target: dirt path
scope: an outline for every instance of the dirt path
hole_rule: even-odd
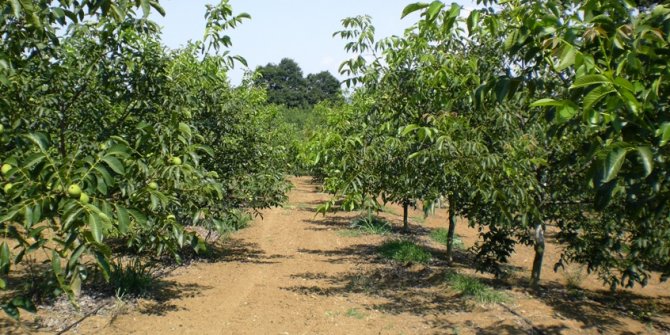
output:
[[[514,273],[508,284],[495,282],[469,269],[467,252],[462,252],[457,260],[457,271],[479,277],[502,290],[508,299],[505,305],[483,305],[471,302],[451,291],[444,281],[446,268],[439,258],[444,251],[442,246],[430,241],[426,232],[447,222],[443,212],[424,220],[419,212],[411,212],[415,238],[429,247],[437,259],[431,266],[393,264],[379,260],[374,250],[386,237],[370,235],[353,236],[343,233],[355,214],[336,214],[325,218],[315,216],[314,208],[328,196],[318,192],[308,178],[295,178],[288,205],[282,208],[268,210],[247,229],[235,234],[226,244],[226,254],[219,260],[179,268],[163,279],[161,292],[156,299],[142,301],[137,307],[124,312],[121,307],[88,318],[68,334],[460,334],[664,334],[669,330],[657,327],[670,324],[670,285],[653,284],[643,290],[634,291],[623,297],[640,309],[619,306],[594,278],[584,278],[580,283],[584,291],[565,290],[565,275],[550,270],[557,252],[550,247],[543,275],[544,291],[531,291],[518,284],[526,277],[532,256],[531,250],[522,249],[513,257]],[[467,248],[476,241],[477,232],[461,223],[458,232]],[[401,208],[391,207],[383,214],[389,221],[399,224]],[[647,322],[639,322],[642,311],[652,313]]]
[[[170,299],[165,301],[147,301],[139,311],[117,317],[111,325],[105,316],[89,318],[80,328],[81,333],[94,332],[100,334],[172,334],[338,334],[421,333],[426,327],[420,317],[404,316],[396,322],[382,313],[367,310],[366,305],[372,300],[365,296],[365,303],[355,296],[321,294],[330,288],[338,289],[347,283],[330,282],[334,279],[357,271],[360,262],[356,254],[348,255],[341,250],[351,244],[350,238],[338,237],[333,229],[318,223],[313,210],[320,201],[327,199],[326,195],[315,193],[315,187],[306,179],[296,179],[288,207],[269,210],[249,228],[234,235],[230,259],[217,263],[204,263],[177,270],[167,278]],[[369,243],[376,242],[379,237],[369,237]]]

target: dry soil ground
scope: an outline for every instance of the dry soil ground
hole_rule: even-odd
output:
[[[429,265],[396,264],[379,259],[374,249],[384,241],[399,236],[355,235],[346,230],[355,214],[339,213],[325,217],[315,215],[314,208],[329,196],[319,192],[309,178],[295,178],[289,202],[285,207],[268,210],[248,228],[234,235],[224,243],[224,255],[214,261],[193,263],[170,272],[162,278],[154,298],[126,305],[112,300],[104,307],[89,315],[66,333],[76,334],[530,334],[666,334],[670,332],[670,285],[653,282],[645,288],[613,294],[603,288],[595,277],[579,275],[581,269],[573,268],[555,273],[552,267],[558,256],[557,248],[549,247],[543,271],[543,288],[531,291],[525,284],[533,254],[531,249],[521,249],[515,254],[510,268],[513,275],[505,281],[495,281],[471,270],[471,258],[467,251],[460,251],[455,267],[449,270],[441,259],[444,247],[430,240],[428,233],[433,229],[444,227],[446,220],[444,209],[425,220],[417,210],[411,213],[415,234],[411,237],[429,247],[436,259]],[[504,303],[483,305],[455,293],[444,280],[447,270],[476,276],[508,297]],[[86,310],[67,316],[44,307],[37,316],[27,316],[22,326],[0,319],[0,333],[13,334],[36,333],[54,333],[66,323],[59,319],[66,318],[70,323],[88,314]],[[460,222],[458,232],[467,248],[476,242],[477,231]],[[382,215],[399,226],[401,208],[391,207]],[[569,277],[582,289],[568,289],[564,284]],[[52,324],[52,329],[35,327]]]

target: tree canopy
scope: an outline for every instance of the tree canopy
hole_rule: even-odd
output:
[[[316,74],[309,74],[304,78],[302,68],[293,60],[288,58],[284,58],[276,65],[271,63],[257,68],[257,72],[260,76],[256,80],[256,84],[263,86],[267,89],[268,102],[293,108],[303,108],[312,107],[322,101],[332,101],[336,102],[342,100],[342,95],[339,81],[331,74],[327,70]]]
[[[453,215],[460,215],[480,230],[480,240],[474,248],[481,269],[499,275],[518,244],[533,246],[536,252],[530,282],[539,282],[547,226],[551,226],[563,248],[556,269],[569,262],[581,263],[613,287],[646,284],[655,270],[663,281],[670,276],[670,238],[667,161],[670,126],[667,113],[670,10],[667,4],[641,4],[615,0],[569,1],[542,0],[533,2],[509,1],[479,1],[484,6],[462,17],[460,5],[437,2],[408,4],[402,16],[418,11],[422,18],[402,35],[376,41],[370,16],[343,19],[344,29],[334,34],[346,40],[346,50],[356,55],[341,65],[341,74],[350,76],[344,83],[357,85],[352,104],[340,115],[331,115],[325,129],[315,135],[304,156],[312,159],[313,172],[324,181],[324,189],[335,196],[321,210],[340,209],[379,208],[378,199],[405,204],[409,200],[421,201],[428,213],[438,197],[448,198],[451,232]],[[372,60],[360,56],[371,52]]]

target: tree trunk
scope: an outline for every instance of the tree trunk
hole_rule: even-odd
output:
[[[403,201],[403,232],[405,233],[409,233],[410,231],[409,225],[408,222],[408,213],[409,201]]]
[[[531,277],[531,286],[536,286],[539,284],[544,253],[545,249],[545,245],[544,230],[543,225],[540,223],[535,226],[535,237],[534,235],[535,243],[534,247],[535,251],[535,256],[533,262]]]
[[[450,197],[449,199],[447,199],[448,203],[449,219],[448,217],[449,222],[447,244],[447,254],[446,256],[448,264],[452,265],[453,259],[453,247],[455,232],[456,224],[455,203]]]

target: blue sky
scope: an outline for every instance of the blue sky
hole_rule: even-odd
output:
[[[235,13],[247,12],[253,18],[230,32],[233,44],[230,52],[245,57],[251,69],[270,63],[277,63],[284,57],[293,58],[301,67],[305,75],[326,70],[341,79],[337,72],[340,62],[352,57],[344,51],[345,41],[331,37],[334,32],[341,29],[341,19],[351,16],[367,14],[372,16],[378,38],[393,35],[399,35],[417,20],[417,16],[409,16],[401,21],[400,16],[405,6],[416,1],[385,0],[230,0]],[[219,2],[212,0],[161,0],[161,4],[167,12],[165,18],[155,14],[151,18],[163,27],[163,41],[168,47],[177,48],[190,39],[201,39],[204,29],[205,4]],[[236,69],[229,74],[233,84],[238,84],[243,75],[243,69]],[[459,1],[467,9],[473,4],[470,0]]]

